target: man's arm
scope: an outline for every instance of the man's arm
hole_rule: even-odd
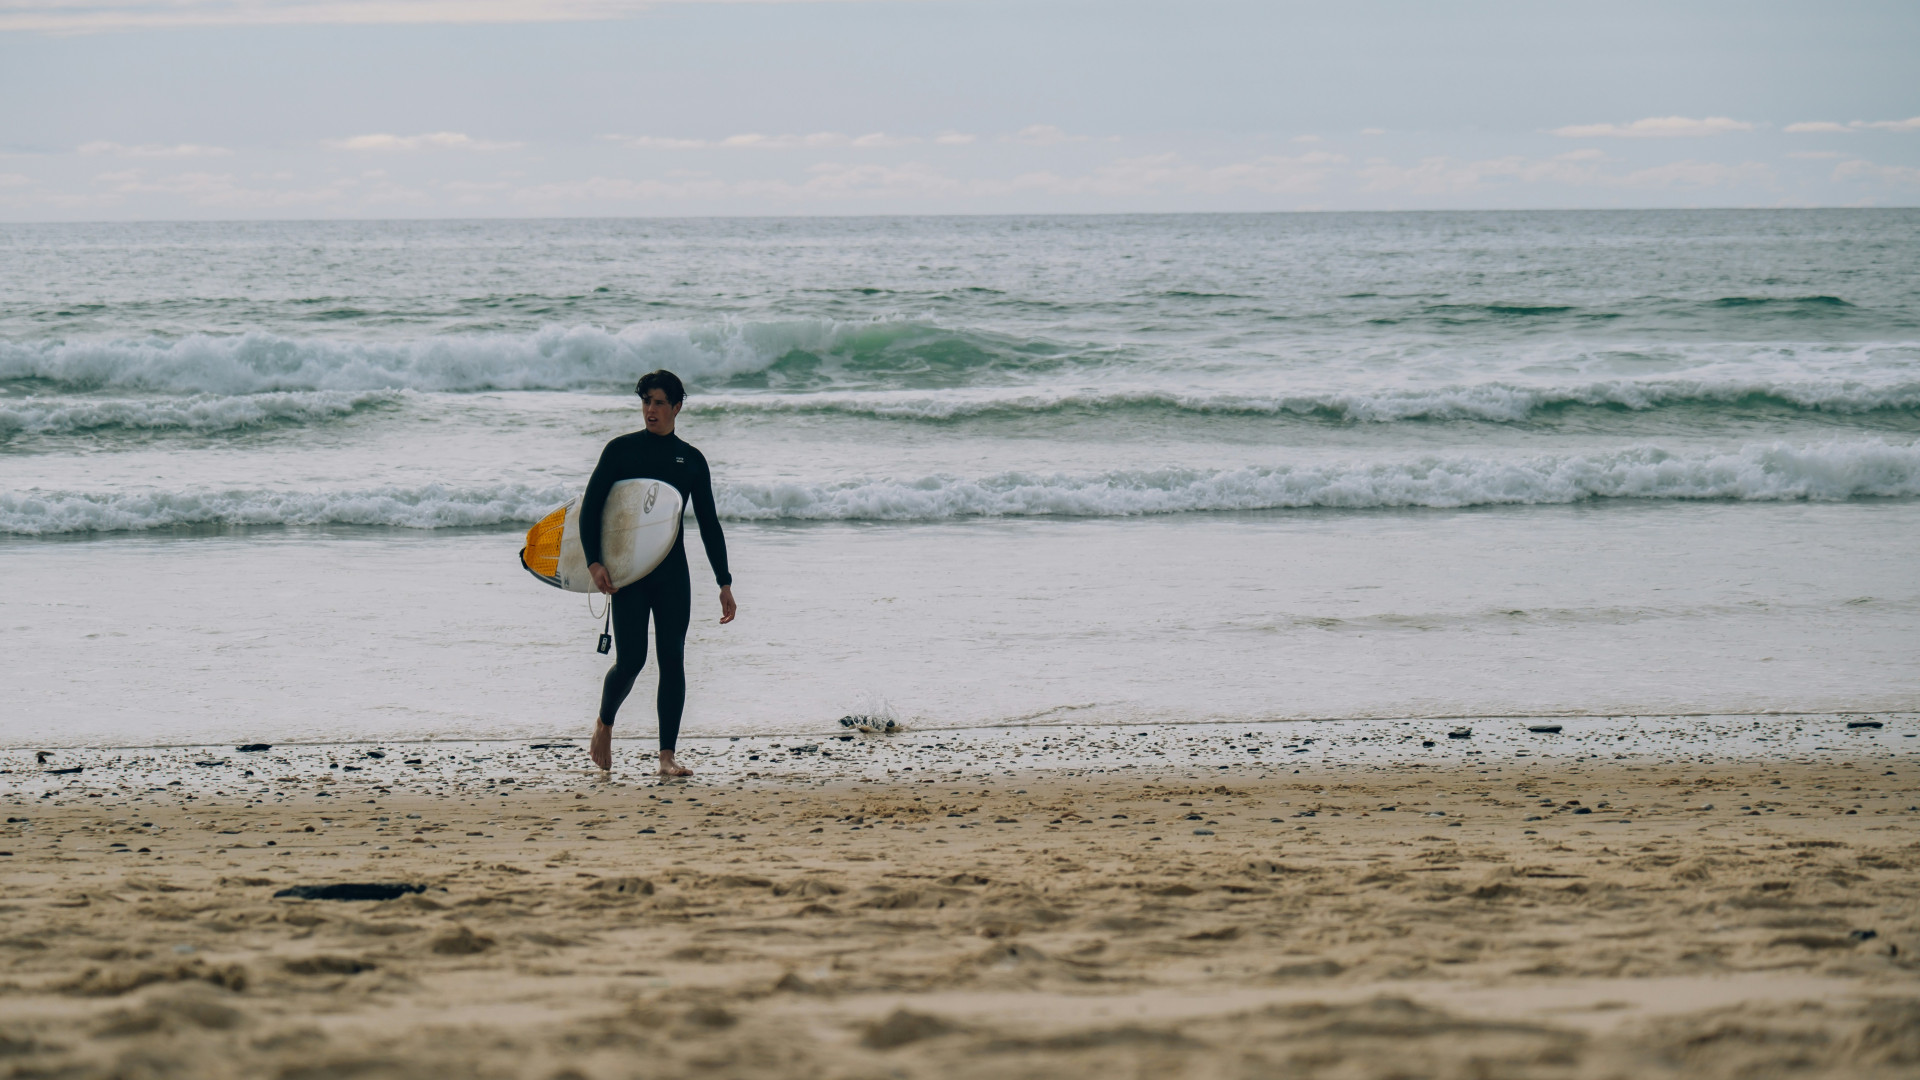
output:
[[[710,470],[703,455],[699,458],[699,466],[691,494],[703,545],[719,586],[724,590],[730,587],[731,581],[723,532],[718,517],[712,487]]]

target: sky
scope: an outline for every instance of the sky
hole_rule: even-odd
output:
[[[0,221],[1120,212],[1920,205],[1920,2],[1555,2],[923,0],[679,0],[0,0]]]

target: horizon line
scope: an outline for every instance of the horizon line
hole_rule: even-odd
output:
[[[1252,217],[1295,215],[1650,213],[1795,213],[1845,211],[1920,211],[1920,202],[1907,205],[1697,206],[1616,207],[1398,208],[1316,208],[1261,210],[1074,211],[957,211],[838,213],[575,214],[471,216],[375,217],[154,217],[47,219],[0,219],[0,228],[19,226],[76,225],[345,224],[395,224],[584,221],[811,220],[848,220],[926,218],[1051,218]]]

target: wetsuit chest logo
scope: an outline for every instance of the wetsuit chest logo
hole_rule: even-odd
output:
[[[684,457],[676,457],[675,459],[676,463],[684,464],[685,462]]]

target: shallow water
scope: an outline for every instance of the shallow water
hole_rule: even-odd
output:
[[[821,732],[841,714],[887,708],[921,726],[1410,716],[1908,710],[1920,699],[1920,586],[1911,541],[1920,522],[1920,212],[1221,215],[1217,217],[27,226],[0,228],[1,739],[12,744],[517,737],[572,731],[591,720],[601,664],[584,598],[540,587],[514,560],[524,525],[576,493],[605,439],[638,426],[631,378],[664,364],[693,386],[680,430],[713,460],[743,616],[723,629],[697,553],[689,733]],[[644,733],[652,686],[642,678],[622,731]]]

